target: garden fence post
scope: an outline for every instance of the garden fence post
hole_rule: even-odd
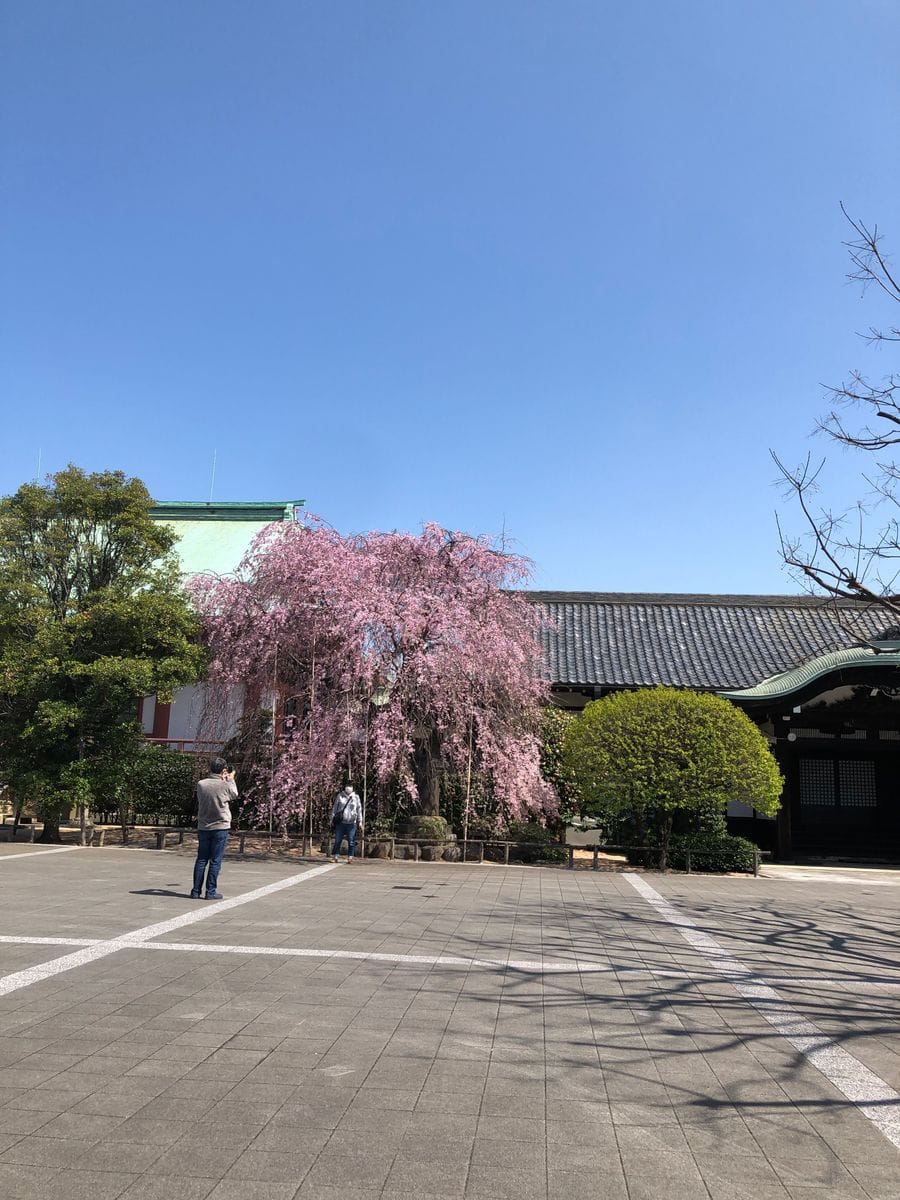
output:
[[[573,870],[574,868],[574,847],[569,845],[568,850],[568,869]]]

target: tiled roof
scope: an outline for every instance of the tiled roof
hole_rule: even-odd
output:
[[[889,624],[885,614],[851,605],[836,606],[814,597],[530,592],[523,595],[543,613],[541,638],[548,677],[554,684],[624,687],[666,685],[718,690],[749,688],[774,675],[797,667],[816,657],[859,644],[861,637],[874,637]]]

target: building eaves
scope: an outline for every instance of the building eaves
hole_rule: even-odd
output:
[[[883,614],[853,606],[853,617],[856,634],[847,631],[835,606],[812,597],[523,592],[523,596],[540,612],[540,635],[547,678],[555,684],[593,689],[663,685],[719,690],[745,690],[821,656],[858,645],[860,638],[872,638],[884,624]]]

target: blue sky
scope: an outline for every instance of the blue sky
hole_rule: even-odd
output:
[[[900,7],[892,0],[540,0],[377,0],[63,0],[0,0],[0,389],[4,411],[0,492],[71,460],[89,469],[116,467],[143,478],[158,499],[209,499],[213,450],[217,453],[214,499],[303,499],[341,531],[418,527],[425,519],[474,532],[505,533],[535,562],[535,587],[627,591],[780,592],[797,590],[780,565],[773,511],[781,503],[769,447],[792,461],[827,447],[808,438],[828,385],[855,367],[886,374],[890,359],[863,345],[855,331],[896,316],[845,282],[847,229],[838,204],[882,228],[899,259]],[[828,478],[835,504],[858,495],[853,461],[834,454]]]

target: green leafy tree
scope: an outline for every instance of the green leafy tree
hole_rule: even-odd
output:
[[[778,811],[783,780],[763,735],[746,715],[728,701],[714,695],[670,688],[655,688],[642,691],[616,693],[588,705],[566,734],[564,757],[582,792],[584,808],[608,819],[632,818],[641,837],[653,837],[661,848],[660,865],[665,866],[676,817],[681,813],[697,829],[724,812],[729,801],[743,801],[768,816]]]
[[[579,786],[571,766],[564,756],[567,735],[572,723],[577,719],[577,715],[549,704],[542,712],[540,735],[540,768],[543,778],[553,786],[559,799],[559,820],[564,823],[580,811],[582,798]]]
[[[177,563],[171,552],[177,536],[150,517],[151,498],[143,482],[112,471],[90,474],[72,465],[39,484],[27,484],[0,502],[0,775],[12,786],[38,796],[44,823],[43,841],[59,841],[59,821],[71,804],[91,798],[101,799],[118,762],[130,759],[141,736],[135,713],[138,697],[154,692],[163,698],[201,677],[204,665],[195,616],[180,586]]]

